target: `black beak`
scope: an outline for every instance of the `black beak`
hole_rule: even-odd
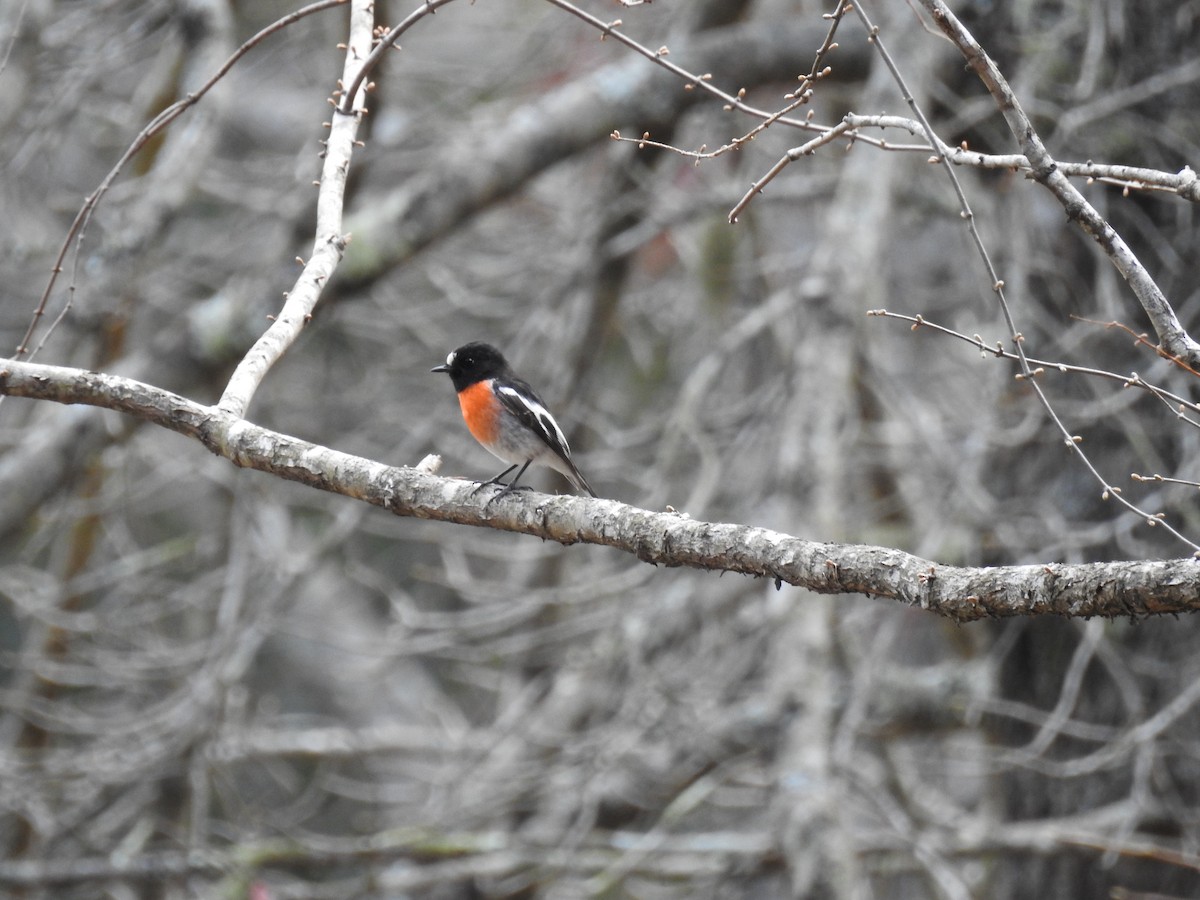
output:
[[[449,366],[444,364],[432,368],[430,371],[432,373],[449,373]]]

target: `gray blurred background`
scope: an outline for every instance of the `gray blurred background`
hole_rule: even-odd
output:
[[[1195,622],[1021,620],[956,627],[919,611],[854,597],[821,597],[747,578],[653,568],[615,551],[408,519],[238,469],[183,438],[108,412],[5,399],[0,416],[0,894],[27,897],[897,897],[1186,897],[1200,895],[1200,697]],[[1000,342],[1006,330],[945,176],[920,153],[835,144],[789,166],[733,227],[725,217],[750,184],[810,133],[774,126],[742,149],[705,162],[609,139],[614,129],[690,149],[719,146],[755,125],[543,1],[452,2],[408,33],[380,70],[347,195],[348,254],[308,329],[255,395],[252,422],[397,466],[440,452],[446,475],[486,479],[500,468],[465,432],[449,384],[427,371],[467,339],[498,344],[558,415],[582,470],[603,497],[827,541],[884,544],[955,566],[1185,556],[1190,548],[1107,503],[1005,360],[865,312],[883,306]],[[35,361],[127,374],[211,404],[310,253],[325,100],[341,70],[346,9],[316,13],[261,43],[207,97],[125,167],[68,262],[34,344],[66,309]],[[73,217],[146,121],[206,80],[242,41],[296,6],[286,3],[6,0],[0,7],[0,348],[17,347]],[[1177,170],[1200,165],[1200,11],[1194,3],[1063,2],[955,5],[1005,73],[1057,158]],[[1017,173],[958,170],[1032,356],[1142,377],[1192,397],[1191,381],[1124,333],[1076,317],[1150,329],[1113,267],[1043,190]],[[662,0],[651,5],[581,4],[639,41],[764,109],[777,109],[811,64],[833,6],[803,0]],[[1130,472],[1198,479],[1197,432],[1156,399],[1106,380],[1050,373],[1044,390],[1104,476],[1197,540],[1195,489],[1131,482]],[[995,153],[1017,152],[993,104],[956,52],[903,3],[868,7],[913,92],[945,141]],[[1098,184],[1081,188],[1138,253],[1189,329],[1197,326],[1200,242],[1194,206],[1171,194],[1132,194]],[[856,18],[846,17],[811,106],[816,122],[908,110]],[[418,4],[376,3],[379,21],[394,23]],[[568,487],[546,471],[530,480],[544,491]]]

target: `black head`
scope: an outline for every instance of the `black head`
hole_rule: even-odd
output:
[[[488,344],[481,342],[470,342],[452,351],[448,356],[445,364],[432,368],[431,372],[449,374],[455,389],[460,390],[482,380],[489,379],[508,372],[508,363],[498,349]]]

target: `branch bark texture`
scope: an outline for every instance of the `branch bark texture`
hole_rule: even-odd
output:
[[[585,543],[614,547],[653,565],[680,566],[763,577],[826,594],[859,594],[900,601],[961,622],[991,617],[1050,614],[1064,616],[1149,616],[1200,609],[1200,561],[1193,559],[975,568],[943,566],[902,551],[875,546],[821,543],[750,525],[702,522],[676,512],[653,512],[615,501],[531,493],[512,495],[494,506],[485,505],[490,493],[474,493],[475,484],[390,466],[271,431],[224,411],[135,380],[71,368],[7,361],[0,364],[0,394],[113,409],[190,437],[232,463],[376,505],[399,515],[518,532],[565,544]]]

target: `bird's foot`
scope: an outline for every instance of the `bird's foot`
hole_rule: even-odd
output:
[[[501,488],[485,503],[485,508],[504,496],[521,491],[530,491],[534,489],[530,486],[526,485],[503,484],[496,482],[494,484]],[[476,490],[485,486],[488,483],[483,483]]]

